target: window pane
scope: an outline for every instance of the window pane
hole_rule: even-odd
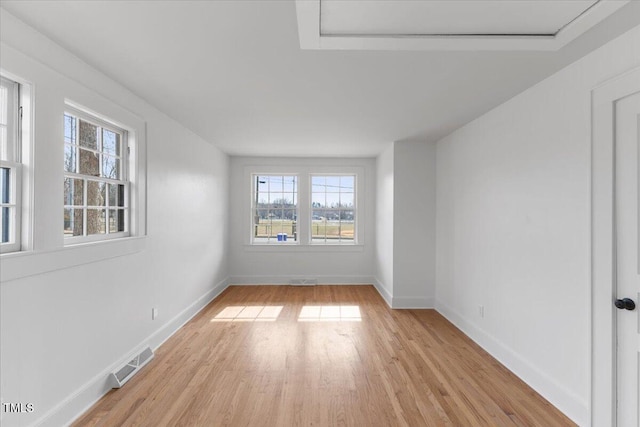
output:
[[[10,203],[11,198],[10,191],[10,168],[0,168],[0,203]]]
[[[329,192],[339,192],[340,188],[340,177],[336,176],[327,176],[326,179],[326,191]]]
[[[312,193],[312,208],[321,208],[326,206],[325,201],[326,203],[325,197],[325,193]]]
[[[313,209],[312,214],[312,220],[315,221],[320,221],[324,219],[325,214],[324,210],[320,209]]]
[[[340,219],[344,222],[353,222],[354,220],[354,211],[348,210],[344,210],[340,211]]]
[[[287,240],[292,241],[297,240],[297,232],[296,215],[296,211],[292,209],[284,209],[281,222],[281,232],[287,234]]]
[[[352,211],[340,211],[340,236],[341,240],[354,240],[355,233],[354,212]]]
[[[97,145],[98,135],[98,127],[90,123],[86,122],[82,120],[79,120],[80,124],[79,129],[79,141],[81,146],[91,149],[96,150],[98,149]]]
[[[333,208],[337,208],[339,204],[340,196],[339,198],[339,193],[327,193],[326,196],[326,207]]]
[[[273,220],[271,226],[272,224],[272,231],[271,236],[276,238],[278,234],[285,234],[285,225],[283,220],[278,218]]]
[[[295,221],[296,219],[296,210],[294,209],[285,209],[284,208],[282,216],[284,220],[285,219],[289,221]]]
[[[355,175],[347,175],[343,176],[312,176],[312,186],[313,190],[311,200],[312,215],[311,222],[312,240],[317,242],[324,241],[325,243],[353,242],[355,234],[354,208],[355,200]],[[316,209],[322,207],[326,209]]]
[[[326,232],[326,220],[325,216],[326,214],[324,210],[318,209],[312,209],[312,218],[311,229],[312,239],[320,238],[324,239]]]
[[[79,112],[64,114],[64,145],[65,159],[64,170],[66,174],[64,185],[65,221],[65,236],[91,236],[122,232],[129,230],[128,201],[128,183],[119,184],[107,182],[113,180],[123,181],[125,173],[123,169],[126,159],[123,149],[125,131],[113,126],[104,127],[92,123],[93,119],[91,115]],[[79,174],[79,179],[70,174]],[[96,124],[101,121],[95,117]]]
[[[341,176],[340,179],[340,183],[341,191],[352,192],[354,191],[354,185],[355,177],[353,176]]]
[[[7,129],[4,125],[0,124],[0,160],[9,160],[8,157],[8,148],[7,133]]]
[[[119,156],[120,154],[120,135],[114,132],[107,129],[103,129],[102,152],[110,155],[114,155]]]
[[[87,181],[87,206],[106,206],[106,183],[97,181]]]
[[[118,184],[109,184],[109,205],[113,207],[117,206],[118,207],[125,207],[124,203],[125,193],[124,185]]]
[[[106,234],[106,211],[103,209],[87,209],[87,235],[100,234]]]
[[[76,118],[72,116],[65,114],[64,117],[64,142],[70,144],[77,144],[76,137]]]
[[[125,209],[121,209],[117,211],[118,221],[118,231],[125,231],[125,226],[126,224],[125,219],[126,211]]]
[[[354,206],[354,194],[352,193],[341,193],[340,196],[340,207],[347,207],[349,208]]]
[[[340,230],[340,222],[338,219],[339,215],[335,212],[331,212],[327,214],[327,220],[325,223],[325,231],[327,238],[335,241],[339,238]]]
[[[8,114],[9,92],[8,87],[0,86],[0,160],[8,160],[8,143],[7,136]]]
[[[64,208],[64,237],[83,236],[83,209],[78,209]]]
[[[103,162],[102,163],[102,176],[107,178],[116,179],[120,179],[120,159],[118,158],[106,155],[103,155],[102,158]]]
[[[274,192],[282,192],[284,184],[284,178],[288,178],[289,177],[277,176],[269,176],[267,177],[268,187],[269,191]]]
[[[80,162],[79,166],[80,168],[79,173],[82,174],[92,176],[99,176],[99,154],[83,149],[79,149],[80,154],[79,158]]]
[[[260,242],[284,242],[285,235],[288,242],[297,238],[296,226],[294,222],[296,218],[297,190],[297,176],[291,175],[254,175],[256,192],[253,201],[254,205],[253,238]]]
[[[65,144],[64,147],[64,171],[67,172],[76,173],[76,156],[77,150],[76,146]]]
[[[259,209],[256,216],[254,218],[254,237],[267,237],[267,223],[268,211],[265,209]]]
[[[10,207],[2,207],[0,210],[0,221],[1,225],[0,236],[0,242],[5,243],[9,242],[10,236],[9,237],[10,225]]]
[[[286,179],[283,184],[283,192],[290,195],[294,193],[297,187],[296,184],[295,179]]]
[[[112,233],[120,232],[124,231],[124,210],[120,209],[116,210],[111,208],[109,211],[109,232]]]
[[[257,220],[254,222],[259,223],[266,220],[268,217],[268,210],[264,209],[258,209]]]
[[[270,209],[268,215],[268,219],[274,220],[275,219],[280,219],[282,214],[282,210],[280,209]]]
[[[286,201],[283,198],[283,193],[270,193],[269,197],[270,201],[271,207],[280,207],[284,205]]]
[[[83,206],[83,196],[84,198],[83,189],[84,181],[80,179],[65,178],[64,183],[64,204],[68,205]]]
[[[326,177],[322,176],[312,176],[312,192],[320,192],[324,193],[325,191]]]

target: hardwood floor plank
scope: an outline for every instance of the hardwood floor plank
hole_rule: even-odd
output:
[[[390,310],[372,285],[304,287],[278,286],[233,286],[226,290],[157,350],[155,359],[122,388],[109,393],[75,422],[75,426],[432,426],[574,426],[572,422],[434,310]]]

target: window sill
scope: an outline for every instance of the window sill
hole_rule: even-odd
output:
[[[285,244],[281,245],[275,244],[245,244],[243,249],[247,252],[360,252],[364,251],[364,244],[315,244]]]
[[[2,266],[0,273],[0,282],[5,282],[73,267],[136,253],[144,250],[146,243],[146,237],[131,237],[72,245],[49,251],[27,251],[8,253],[0,255],[0,262]]]

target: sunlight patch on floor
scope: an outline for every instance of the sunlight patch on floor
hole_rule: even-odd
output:
[[[362,320],[359,306],[355,305],[346,306],[336,305],[329,305],[315,306],[307,305],[302,307],[298,320],[300,322],[328,322],[332,321],[347,322],[358,322]]]
[[[227,306],[210,321],[213,322],[272,322],[276,320],[283,308],[283,306],[263,306]]]

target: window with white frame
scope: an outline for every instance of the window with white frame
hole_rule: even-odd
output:
[[[127,142],[127,131],[113,124],[75,108],[67,107],[64,117],[64,234],[66,243],[75,243],[124,237],[128,236],[130,231],[129,217],[130,213],[129,195],[130,191],[128,160],[129,148]]]
[[[298,241],[298,177],[294,175],[280,175],[254,174],[252,176],[254,195],[252,199],[253,224],[252,237],[252,243],[275,243],[279,244],[294,243]]]
[[[312,243],[331,244],[352,243],[356,242],[356,205],[355,201],[356,175],[311,175],[311,189],[310,234]]]
[[[20,84],[0,75],[0,221],[1,225],[0,236],[0,253],[14,252],[21,250],[21,192],[22,176],[20,126],[19,122],[21,113],[19,99]]]

